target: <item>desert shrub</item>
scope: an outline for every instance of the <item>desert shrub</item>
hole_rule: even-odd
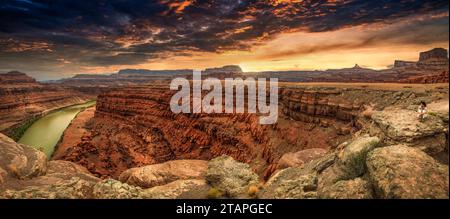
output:
[[[210,199],[218,199],[223,197],[223,192],[218,189],[213,187],[214,188],[211,188],[208,192],[207,197]]]
[[[260,187],[256,185],[251,185],[250,187],[249,185],[248,192],[248,196],[252,198],[257,198],[257,195],[260,189]]]

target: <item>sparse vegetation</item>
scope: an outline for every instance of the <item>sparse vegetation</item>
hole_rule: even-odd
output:
[[[248,192],[248,196],[252,198],[257,198],[258,193],[260,190],[260,186],[256,185],[251,185],[250,187],[249,185]]]
[[[218,189],[213,187],[214,188],[211,188],[208,192],[207,197],[210,199],[216,199],[223,198],[223,192]]]
[[[9,137],[15,141],[18,141],[23,135],[28,128],[36,121],[40,118],[40,116],[36,116],[24,122],[16,127],[11,129],[7,134]]]
[[[433,116],[437,116],[439,115],[435,112],[431,112],[431,111],[427,113],[428,115]]]

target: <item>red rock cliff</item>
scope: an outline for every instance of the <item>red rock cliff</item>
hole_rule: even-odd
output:
[[[86,101],[90,98],[93,98],[72,90],[64,89],[56,85],[50,85],[38,83],[32,78],[23,73],[17,72],[10,72],[5,74],[0,74],[0,130],[9,133],[7,129],[46,111]]]
[[[275,169],[276,163],[283,153],[316,147],[327,148],[347,138],[353,128],[352,123],[352,112],[359,108],[349,103],[331,101],[326,97],[336,95],[336,93],[285,90],[281,92],[282,106],[277,125],[260,125],[258,114],[175,114],[170,111],[169,103],[170,97],[175,93],[164,86],[119,88],[103,94],[98,97],[95,115],[91,133],[83,137],[83,142],[67,151],[63,159],[73,161],[85,166],[92,172],[100,176],[117,176],[125,169],[177,159],[210,159],[225,154],[229,155],[242,162],[249,163],[256,172],[268,177]]]

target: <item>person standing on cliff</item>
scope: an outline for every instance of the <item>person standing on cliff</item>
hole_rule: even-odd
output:
[[[419,106],[418,109],[418,117],[421,122],[426,118],[427,114],[427,106],[425,102],[423,101],[421,101]]]

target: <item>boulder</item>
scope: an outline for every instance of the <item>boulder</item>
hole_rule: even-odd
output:
[[[47,171],[46,175],[41,177],[50,177],[59,179],[64,180],[68,180],[74,177],[78,177],[79,178],[87,181],[96,182],[100,181],[100,179],[91,174],[86,168],[75,163],[67,161],[61,160],[56,160],[52,161],[47,162]]]
[[[211,188],[205,180],[201,179],[191,179],[189,180],[179,180],[169,183],[165,185],[153,187],[145,190],[142,194],[142,198],[161,199],[204,199],[208,197],[208,192]]]
[[[359,137],[347,144],[345,146],[340,152],[337,157],[336,162],[332,165],[324,170],[318,177],[318,189],[321,190],[326,187],[332,186],[336,183],[341,180],[347,180],[355,178],[361,176],[366,170],[366,166],[365,162],[367,154],[377,146],[380,142],[379,137]]]
[[[242,163],[235,161],[232,157],[225,155],[212,159],[208,164],[208,168],[206,174],[206,179],[211,186],[225,193],[225,195],[231,198],[244,198],[248,197],[248,190],[250,186],[255,185],[259,183],[259,179],[257,174],[253,172],[248,164]]]
[[[299,167],[291,167],[282,170],[269,179],[265,185],[263,190],[258,195],[258,197],[266,199],[293,199],[316,198],[317,196],[317,177],[315,173],[309,173],[305,171]]]
[[[449,177],[448,170],[448,166],[440,164],[421,150],[402,145],[395,145],[393,146],[378,148],[369,153],[366,161],[369,175],[370,182],[373,184],[376,195],[381,198],[404,198],[408,199],[413,198],[448,198]]]
[[[29,146],[17,143],[3,134],[0,134],[0,168],[4,169],[8,174],[9,176],[21,179],[28,179],[45,174],[47,167],[47,158],[44,153]]]
[[[421,147],[420,149],[432,155],[442,152],[445,148],[445,140],[446,126],[442,119],[438,116],[433,115],[433,113],[429,113],[424,121],[419,121],[416,112],[412,110],[398,109],[386,109],[382,111],[378,111],[373,114],[372,118],[387,138],[385,141],[392,144],[408,144],[408,146]]]
[[[113,179],[106,179],[102,181],[97,183],[93,186],[93,190],[92,193],[94,198],[99,199],[134,199],[141,198],[141,194],[142,190],[141,188],[129,185]]]
[[[307,149],[295,152],[286,153],[280,158],[278,162],[277,169],[282,169],[290,167],[302,166],[304,164],[321,157],[325,155],[328,151],[326,149],[318,148],[310,148],[312,149]]]
[[[333,165],[336,159],[336,153],[330,153],[316,159],[297,167],[291,167],[283,169],[274,174],[266,183],[263,190],[259,192],[258,197],[263,198],[317,198],[317,174],[321,173],[332,165]]]
[[[199,160],[174,160],[172,161],[168,161],[164,163],[145,166],[143,167],[132,168],[125,171],[120,175],[119,180],[125,183],[132,185],[138,186],[144,188],[148,188],[152,187],[166,184],[177,180],[196,179],[203,179],[208,166],[207,161]]]
[[[375,147],[379,145],[380,141],[379,137],[361,137],[354,140],[345,147],[338,156],[338,160],[337,164],[347,173],[348,177],[355,177],[360,175],[364,173],[365,169],[365,163],[366,157],[369,151],[373,150]]]
[[[319,197],[323,199],[369,199],[373,198],[371,185],[367,181],[360,178],[356,178],[352,180],[345,180],[339,181],[331,186],[325,188],[318,193]]]

